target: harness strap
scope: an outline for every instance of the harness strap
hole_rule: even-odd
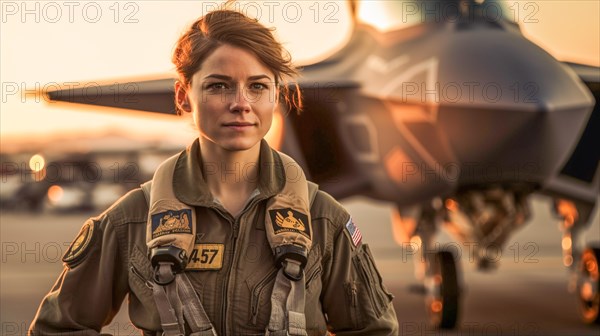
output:
[[[307,221],[305,231],[295,235],[294,239],[290,244],[288,235],[281,240],[268,224],[267,237],[272,248],[274,248],[277,259],[277,246],[293,246],[300,245],[304,250],[305,257],[302,261],[293,256],[285,258],[277,274],[271,295],[271,316],[265,334],[269,336],[307,336],[306,329],[306,317],[304,313],[305,301],[305,285],[304,268],[312,242],[312,227],[310,217],[310,208],[316,196],[318,188],[316,184],[307,181],[302,170],[295,176],[287,176],[288,171],[286,168],[286,184],[282,193],[273,198],[278,206],[289,201],[297,205],[291,207],[305,213]],[[285,167],[298,167],[296,163],[287,155],[279,153]]]
[[[187,321],[193,336],[217,336],[216,332],[190,282],[183,270],[193,245],[196,228],[195,212],[188,206],[176,200],[171,183],[178,155],[167,160],[157,169],[153,181],[159,185],[152,188],[152,182],[146,182],[141,186],[149,205],[149,215],[147,229],[147,245],[150,252],[161,252],[151,256],[155,269],[155,280],[153,291],[165,336],[181,335],[185,333],[184,321]],[[305,287],[304,268],[306,264],[308,252],[312,245],[312,230],[310,216],[310,209],[318,188],[315,184],[307,181],[301,168],[289,157],[282,153],[278,153],[286,171],[286,182],[281,193],[273,197],[267,204],[268,217],[267,237],[280,267],[272,294],[272,311],[270,321],[266,331],[267,335],[283,335],[306,336],[305,305]],[[181,303],[180,294],[185,299],[185,305]]]
[[[177,283],[173,282],[166,286],[163,286],[166,291],[167,297],[172,308],[173,308],[181,329],[185,333],[185,329],[183,315],[183,308],[181,299],[179,296]]]
[[[162,286],[152,282],[154,296],[161,319],[161,324],[164,336],[181,336],[186,328],[182,325],[184,314],[192,332],[190,336],[217,336],[217,334],[200,302],[200,301],[191,284],[188,277],[184,274],[177,274],[176,281],[166,286]],[[186,304],[182,304],[179,294],[186,299]]]
[[[149,252],[157,247],[166,246],[173,246],[186,252],[180,258],[186,261],[193,249],[196,230],[196,222],[195,213],[192,209],[192,207],[181,202],[176,197],[172,185],[174,170],[180,154],[177,154],[164,161],[157,169],[153,177],[153,188],[147,187],[149,196],[148,198],[149,214],[147,221],[146,238],[146,242]],[[183,267],[184,269],[186,265],[174,265]]]
[[[151,282],[152,285],[153,295],[161,321],[161,325],[163,332],[163,336],[180,336],[184,334],[183,332],[184,330],[177,317],[176,312],[167,296],[164,286],[159,285],[155,282]],[[164,265],[165,268],[169,266]],[[174,285],[173,282],[170,286]]]
[[[305,284],[304,273],[299,263],[294,260],[288,260],[278,273],[275,282],[271,298],[271,317],[265,334],[271,336],[307,336],[304,310],[305,304]],[[294,274],[302,279],[299,281],[291,281],[284,273]]]
[[[267,213],[265,226],[267,239],[275,256],[277,266],[281,265],[283,260],[292,257],[301,262],[305,265],[307,252],[312,248],[312,232],[307,182],[304,172],[298,164],[290,157],[285,154],[278,152],[283,167],[285,178],[285,183],[282,190],[268,200],[266,209]]]
[[[187,299],[186,302],[183,306],[183,312],[192,332],[191,336],[218,336],[204,309],[199,298],[192,285],[189,279],[185,273],[177,274],[176,280],[177,286],[180,291],[181,296]]]
[[[178,335],[184,335],[181,331],[185,330],[183,324],[184,316],[190,327],[193,336],[217,336],[216,331],[210,321],[203,307],[199,298],[187,276],[184,272],[173,275],[171,264],[165,263],[161,263],[156,276],[163,279],[169,279],[167,286],[162,286],[153,281],[153,290],[155,302],[156,302],[165,336]],[[152,180],[140,185],[147,201],[151,200]],[[181,297],[185,299],[186,305],[182,304]]]

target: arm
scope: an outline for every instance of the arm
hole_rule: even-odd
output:
[[[384,287],[368,246],[355,239],[355,244],[346,226],[349,220],[346,215],[344,223],[334,238],[334,243],[330,274],[324,285],[323,296],[323,306],[328,318],[328,323],[332,332],[339,336],[362,335],[398,335],[398,322],[392,302],[393,296]]]
[[[102,327],[110,322],[119,309],[122,302],[128,290],[128,283],[126,269],[123,259],[119,254],[118,239],[114,228],[107,216],[103,216],[87,220],[62,259],[66,265],[52,289],[43,300],[29,330],[29,335],[98,335]]]

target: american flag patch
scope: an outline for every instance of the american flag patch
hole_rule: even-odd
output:
[[[346,225],[346,228],[350,235],[352,239],[352,241],[355,247],[359,245],[360,244],[362,239],[362,235],[359,229],[353,222],[352,218],[350,218]]]

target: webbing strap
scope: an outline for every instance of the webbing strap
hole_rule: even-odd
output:
[[[183,335],[184,328],[182,315],[184,315],[192,331],[191,336],[217,336],[216,332],[209,319],[198,297],[184,272],[176,276],[176,280],[167,286],[173,286],[166,293],[163,287],[153,282],[154,298],[160,315],[164,336],[176,336]],[[305,280],[302,267],[297,261],[287,260],[284,266],[279,270],[271,297],[272,309],[270,321],[266,331],[266,335],[277,336],[306,336],[306,320],[304,312],[305,306]],[[310,209],[318,191],[318,185],[308,181],[308,200]],[[147,200],[150,201],[152,182],[142,184],[142,189]],[[299,281],[292,281],[284,273],[301,277]],[[178,293],[184,298],[186,304],[183,305]],[[173,302],[178,309],[173,309]]]
[[[192,336],[218,336],[204,309],[199,298],[192,285],[189,279],[185,273],[181,273],[176,276],[176,281],[178,289],[185,303],[183,306],[183,312],[192,332]]]
[[[305,280],[303,272],[299,263],[293,260],[287,260],[284,267],[280,269],[277,275],[271,297],[271,317],[266,331],[266,335],[273,336],[284,336],[295,335],[302,336],[307,335],[306,330],[306,321],[304,312],[305,306]],[[318,185],[307,180],[308,188],[309,205],[311,208],[318,191]],[[301,279],[297,281],[290,280],[284,273],[301,276]]]
[[[176,312],[168,298],[164,287],[154,282],[152,282],[153,295],[160,318],[164,336],[178,336],[183,335],[183,329],[178,320]],[[160,265],[161,268],[171,267],[167,265]],[[175,286],[174,282],[167,286]]]
[[[171,306],[174,311],[182,331],[185,331],[183,315],[183,308],[182,301],[179,296],[177,283],[176,285],[175,281],[164,287],[166,291],[167,297]]]
[[[153,282],[153,289],[154,297],[159,313],[163,330],[165,336],[184,335],[181,331],[185,330],[183,325],[184,315],[192,332],[190,336],[217,336],[216,331],[212,325],[189,279],[185,273],[180,273],[175,276],[175,281],[164,288]],[[151,199],[152,180],[141,185],[145,198],[149,204]],[[166,278],[172,270],[169,266],[165,265],[159,268],[159,276]],[[186,304],[182,304],[182,298]]]
[[[154,282],[152,284],[154,297],[161,320],[161,324],[164,336],[180,336],[185,327],[183,326],[184,316],[192,332],[190,335],[195,336],[217,336],[216,331],[212,325],[189,279],[185,273],[181,273],[176,276],[175,281],[165,286],[161,286]],[[161,268],[171,268],[167,265],[160,265]],[[186,304],[182,304],[182,297]]]
[[[271,317],[266,331],[266,335],[273,336],[306,336],[306,321],[304,312],[305,304],[305,280],[303,270],[299,262],[288,259],[278,273],[275,282],[271,298]],[[296,277],[301,277],[301,280],[295,281],[290,280],[285,274],[286,272]]]
[[[177,154],[164,161],[156,170],[153,177],[151,187],[145,184],[141,186],[145,193],[149,190],[148,206],[149,206],[146,230],[146,243],[149,251],[156,247],[167,246],[172,246],[184,250],[189,257],[194,245],[194,239],[196,232],[196,222],[195,213],[190,205],[180,202],[175,195],[172,184],[176,164],[180,154]]]

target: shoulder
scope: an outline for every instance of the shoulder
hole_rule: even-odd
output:
[[[311,210],[313,229],[316,222],[318,226],[325,224],[321,229],[326,231],[326,247],[336,248],[341,246],[345,246],[351,251],[358,251],[362,241],[362,234],[350,214],[345,207],[330,195],[323,191],[318,191]]]
[[[346,209],[334,198],[325,191],[319,190],[316,195],[313,203],[311,207],[311,216],[313,220],[322,219],[326,219],[333,227],[336,231],[341,230],[343,226],[347,223],[350,218],[350,215]]]
[[[128,224],[142,224],[146,222],[148,208],[142,190],[139,188],[131,191],[124,195],[105,211],[98,216],[87,219],[84,223],[80,231],[71,244],[61,260],[71,269],[77,267],[88,259],[88,255],[96,253],[96,254],[115,253],[120,250],[127,251],[127,241],[131,238],[128,229]],[[145,226],[141,225],[136,225],[135,230],[131,231],[136,239],[143,236]]]
[[[137,188],[130,191],[118,200],[98,217],[101,218],[106,219],[113,225],[118,226],[130,223],[141,222],[146,222],[148,214],[148,204],[141,188]]]

